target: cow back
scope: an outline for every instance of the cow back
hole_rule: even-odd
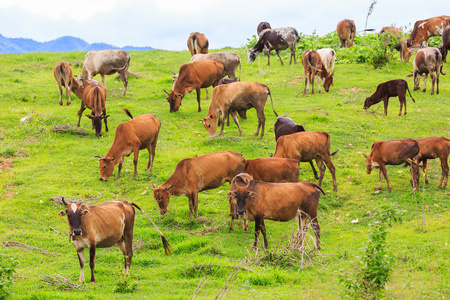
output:
[[[375,142],[372,146],[372,150],[370,154],[371,159],[376,162],[384,161],[384,164],[395,165],[403,164],[406,159],[415,157],[419,152],[419,146],[417,141],[412,139],[396,139],[398,140],[379,141]]]
[[[190,63],[184,64],[180,67],[179,74],[178,78],[173,89],[174,93],[184,94],[193,90],[198,87],[208,87],[218,82],[223,76],[224,69],[224,65],[221,61],[213,59],[204,59],[206,60],[201,60]]]
[[[130,57],[129,53],[123,50],[92,50],[87,53],[85,57],[85,61],[83,65],[82,74],[83,78],[87,79],[87,72],[92,73],[92,77],[97,74],[101,74],[110,75],[115,73],[119,70],[124,69],[128,67],[130,61]]]
[[[267,157],[268,158],[263,158],[247,160],[245,162],[245,172],[253,176],[255,180],[267,182],[298,182],[299,174],[299,162],[296,160],[287,158]]]
[[[330,135],[326,132],[315,131],[311,132],[299,132],[288,135],[282,136],[277,140],[275,154],[272,156],[277,157],[283,157],[295,159],[301,162],[307,162],[312,160],[319,156],[321,157],[330,155]]]
[[[301,132],[306,131],[304,127],[295,123],[292,119],[284,116],[279,116],[278,118],[277,116],[277,121],[275,122],[274,127],[275,138],[277,141],[279,137],[297,132]]]

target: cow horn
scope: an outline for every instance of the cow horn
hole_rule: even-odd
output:
[[[67,206],[68,204],[65,200],[64,196],[63,195],[61,200],[63,204]]]
[[[168,95],[170,94],[164,89],[163,91]]]

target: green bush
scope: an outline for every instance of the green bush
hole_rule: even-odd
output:
[[[15,272],[15,268],[18,263],[16,260],[5,257],[3,254],[0,254],[0,300],[6,299],[9,297],[10,293],[9,288],[13,283],[13,275]]]

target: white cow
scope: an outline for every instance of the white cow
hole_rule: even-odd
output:
[[[328,48],[318,49],[317,51],[321,57],[323,63],[326,69],[330,74],[334,75],[334,67],[336,58],[336,54],[334,49]],[[324,82],[324,78],[322,78],[322,86]]]

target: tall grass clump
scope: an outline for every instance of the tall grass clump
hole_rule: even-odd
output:
[[[9,291],[10,286],[14,283],[13,279],[13,275],[15,272],[15,268],[18,263],[16,260],[9,258],[2,254],[0,254],[0,300],[7,299],[9,298],[10,294],[10,289]]]

